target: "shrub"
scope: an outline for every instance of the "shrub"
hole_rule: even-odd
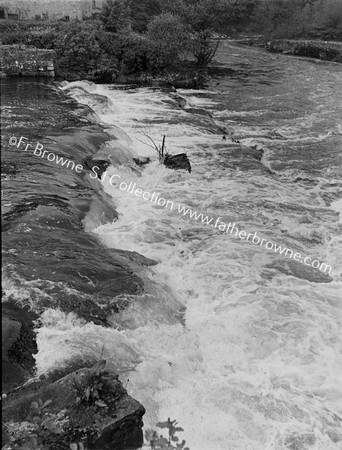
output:
[[[107,55],[100,45],[99,40],[97,35],[96,24],[86,23],[72,23],[59,34],[56,49],[57,56],[56,65],[56,70],[58,75],[62,75],[66,73],[70,74],[74,73],[86,78],[97,78],[101,79],[110,74],[116,70],[116,61]]]
[[[117,61],[119,70],[122,74],[127,75],[149,70],[150,69],[149,56],[151,49],[151,43],[147,37],[136,33],[130,32],[132,33],[119,33],[115,34],[111,33],[107,36],[103,37],[105,42],[105,50]]]
[[[212,39],[212,34],[210,30],[202,30],[204,31],[194,33],[192,43],[192,51],[197,63],[198,67],[204,67],[208,65],[216,54],[220,41],[219,39],[215,40]]]
[[[130,6],[126,0],[107,0],[107,3],[104,5],[102,13],[100,17],[105,27],[106,31],[117,33],[118,32],[130,29],[130,25],[131,21],[130,16]]]
[[[54,29],[58,22],[54,21],[46,21],[37,23],[37,21],[25,20],[26,21],[10,20],[6,20],[4,21],[0,21],[0,33],[6,32],[23,31],[45,31],[49,30]]]
[[[139,32],[143,32],[147,31],[147,26],[149,21],[154,17],[161,13],[161,9],[159,0],[141,0],[137,1],[135,0],[131,0],[130,5],[131,12],[132,30]]]
[[[189,48],[190,42],[190,33],[179,17],[170,13],[164,13],[149,21],[147,35],[153,44],[154,54],[150,56],[155,67],[165,68],[176,64],[180,59],[181,54],[186,52]]]

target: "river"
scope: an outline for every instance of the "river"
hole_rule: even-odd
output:
[[[67,271],[63,279],[49,278],[42,259],[33,259],[38,278],[19,271],[12,252],[7,266],[5,294],[32,305],[46,300],[37,333],[37,374],[44,373],[78,359],[87,360],[102,356],[118,371],[129,393],[146,407],[145,428],[152,428],[159,420],[177,419],[190,450],[306,450],[336,450],[341,448],[342,395],[341,370],[342,230],[342,65],[267,53],[259,48],[243,47],[226,40],[220,47],[206,89],[171,92],[150,88],[130,88],[84,82],[66,83],[60,88],[53,84],[27,80],[2,80],[4,91],[4,142],[10,167],[4,194],[5,209],[33,195],[40,198],[47,189],[67,200],[69,204],[83,212],[81,199],[92,198],[81,221],[87,237],[104,248],[136,252],[157,262],[155,266],[131,266],[144,287],[143,293],[128,289],[120,296],[125,305],[122,311],[111,314],[108,327],[48,303],[53,289],[69,289]],[[27,142],[42,142],[50,152],[67,154],[76,162],[91,153],[113,161],[102,181],[70,171],[25,152],[8,147],[10,136],[27,136]],[[193,172],[171,170],[159,164],[150,137],[159,145],[164,135],[169,153],[188,153]],[[213,226],[214,220],[274,242],[302,255],[301,262]],[[172,202],[172,209],[131,194],[109,180],[129,183]],[[213,219],[210,226],[180,212],[179,204]],[[20,210],[20,221],[30,214],[38,221],[44,206]],[[54,237],[66,246],[73,246],[72,233],[64,229]],[[326,266],[330,271],[319,270],[303,262],[304,255]],[[151,157],[152,162],[139,168],[131,158]],[[15,228],[19,240],[30,233],[31,227]],[[41,236],[52,231],[47,221],[40,226]]]

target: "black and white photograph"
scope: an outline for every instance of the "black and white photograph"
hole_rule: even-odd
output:
[[[2,450],[342,450],[342,0],[0,0],[1,171],[2,267]]]

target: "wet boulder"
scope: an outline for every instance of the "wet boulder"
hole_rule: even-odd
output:
[[[150,163],[151,159],[148,157],[142,157],[138,158],[133,158],[133,161],[140,167],[142,167]]]
[[[185,153],[181,153],[181,154],[172,155],[166,154],[163,162],[165,166],[171,169],[178,170],[187,170],[190,174],[191,172],[191,165],[187,155]]]
[[[107,450],[114,449],[118,450],[139,449],[143,445],[142,420],[145,410],[140,403],[128,395],[117,375],[104,369],[106,362],[101,360],[91,368],[79,369],[52,383],[45,380],[33,382],[9,394],[3,403],[3,420],[5,424],[11,421],[18,423],[25,422],[31,424],[34,429],[33,433],[41,448],[73,448],[69,445],[82,443],[87,449]],[[22,436],[18,435],[16,439],[22,440]]]
[[[105,172],[111,163],[109,161],[100,159],[93,158],[91,155],[83,160],[83,165],[88,169],[95,172],[98,176],[98,178],[101,178],[103,173]]]
[[[2,390],[5,392],[16,387],[22,383],[30,376],[32,376],[35,364],[33,356],[37,351],[36,338],[32,321],[37,318],[37,315],[29,311],[25,308],[21,308],[16,304],[5,301],[2,305]]]

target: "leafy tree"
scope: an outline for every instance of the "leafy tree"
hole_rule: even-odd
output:
[[[131,12],[129,4],[127,0],[107,0],[107,3],[104,5],[103,10],[101,15],[101,19],[105,27],[105,30],[109,32],[115,32],[126,31],[131,28]]]
[[[314,9],[315,15],[314,22],[313,26],[320,31],[320,34],[324,37],[333,39],[342,40],[342,2],[339,0],[321,0],[316,3]]]
[[[132,27],[133,30],[139,32],[143,32],[147,31],[147,25],[150,20],[161,13],[161,8],[159,0],[131,0],[129,6],[130,4]]]
[[[190,26],[193,31],[199,32],[208,29],[214,31],[219,21],[219,8],[218,6],[222,0],[162,0],[162,7],[165,12],[169,12],[180,17],[184,23]]]
[[[111,55],[117,60],[118,64],[119,72],[125,75],[128,75],[144,71],[150,71],[150,55],[152,44],[146,36],[136,33],[125,33],[111,34],[110,45],[109,44]]]
[[[154,56],[154,66],[165,67],[174,65],[180,60],[180,54],[189,49],[190,39],[190,35],[188,29],[178,16],[168,13],[163,13],[149,22],[147,36],[153,42]]]
[[[63,65],[71,71],[76,69],[85,72],[95,68],[98,60],[102,56],[102,51],[96,39],[95,31],[92,26],[88,25],[88,23],[73,23],[66,32],[65,34],[60,35],[60,39],[57,45],[57,54],[63,61]]]
[[[188,45],[191,45],[192,51],[199,67],[203,67],[207,65],[215,55],[219,43],[213,39],[213,32],[218,29],[221,18],[220,15],[222,0],[162,0],[162,6],[165,11],[179,16],[184,24],[188,27],[190,40]]]
[[[96,22],[93,23],[87,22],[82,23],[78,22],[72,22],[64,31],[60,33],[56,49],[57,58],[56,59],[56,67],[57,73],[65,75],[76,74],[83,77],[100,78],[107,74],[115,70],[116,66],[115,60],[111,57],[107,55],[101,47],[97,35],[100,24]]]
[[[221,17],[220,28],[222,32],[230,32],[233,28],[239,31],[243,30],[249,27],[252,22],[254,15],[256,9],[260,3],[260,0],[226,0],[220,9],[222,9],[220,17]]]
[[[199,31],[210,30],[218,32],[229,33],[232,27],[241,28],[249,24],[254,16],[255,9],[259,4],[261,0],[160,0],[162,5],[163,10],[172,12],[179,15],[187,23],[191,25],[194,30]]]
[[[287,38],[301,38],[306,37],[313,38],[336,39],[342,39],[342,4],[341,0],[262,0],[255,11],[255,29],[270,37]]]

